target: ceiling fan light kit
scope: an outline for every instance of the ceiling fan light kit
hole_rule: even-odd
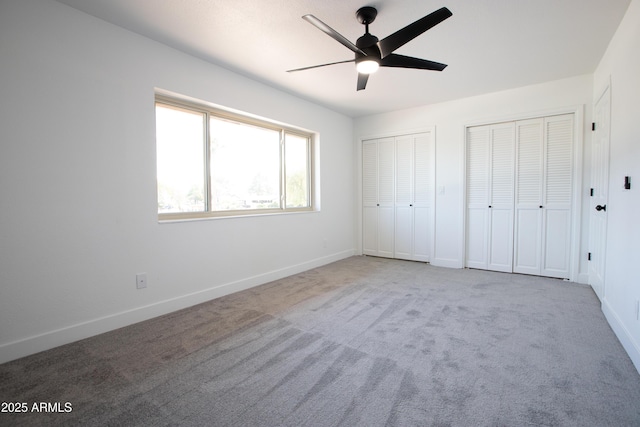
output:
[[[357,68],[358,73],[367,74],[371,74],[375,72],[379,69],[379,63],[374,60],[366,59],[358,62],[357,63],[356,70]]]
[[[379,67],[390,67],[409,68],[441,71],[448,65],[432,61],[392,53],[397,49],[451,16],[451,11],[444,7],[412,23],[381,40],[369,33],[369,26],[375,19],[377,15],[377,10],[369,5],[359,9],[356,13],[357,20],[365,26],[365,34],[358,39],[355,44],[313,15],[304,15],[302,18],[354,52],[355,56],[354,60],[348,60],[289,70],[288,72],[300,71],[348,62],[355,62],[358,73],[357,91],[365,89],[370,74],[376,72]]]

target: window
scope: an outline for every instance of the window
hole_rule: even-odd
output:
[[[158,213],[161,220],[312,210],[312,145],[313,137],[311,133],[225,111],[163,97],[156,97],[156,130]]]

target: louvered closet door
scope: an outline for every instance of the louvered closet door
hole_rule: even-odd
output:
[[[492,126],[491,133],[490,195],[489,214],[490,221],[489,230],[488,269],[496,271],[512,272],[513,236],[514,156],[514,133],[515,127],[514,123],[506,123]]]
[[[432,133],[417,134],[413,138],[413,210],[414,214],[413,249],[413,254],[412,259],[418,261],[429,262],[431,255],[431,246],[432,238],[429,224],[432,212],[433,184],[434,186],[433,148]]]
[[[394,252],[394,180],[395,176],[394,159],[394,138],[387,138],[378,140],[378,240],[378,256],[385,257],[394,257]]]
[[[544,207],[542,244],[543,248],[541,274],[545,276],[564,278],[569,278],[572,197],[573,155],[573,119],[573,114],[545,118],[545,149],[544,153],[545,177],[543,197]]]
[[[413,137],[410,135],[407,136],[397,137],[395,141],[395,163],[396,167],[395,186],[395,258],[411,260],[413,251],[413,202],[412,198],[413,190],[413,181],[412,183],[413,169],[412,161],[413,155],[413,149],[412,147]]]
[[[467,143],[467,267],[512,272],[513,238],[513,200],[514,188],[513,184],[514,166],[514,123],[500,124],[468,128]]]
[[[573,161],[573,115],[570,114],[517,122],[516,199],[514,265],[514,272],[562,278],[569,278]]]
[[[491,126],[480,126],[467,128],[467,148],[466,171],[467,205],[466,266],[472,268],[487,269],[488,265],[487,259],[489,220],[488,204],[489,204],[490,144]]]
[[[378,255],[378,183],[378,149],[376,140],[364,141],[362,147],[362,165],[363,173],[362,186],[363,208],[363,254],[368,255]]]
[[[543,138],[544,118],[516,122],[517,141],[516,150],[516,194],[515,201],[514,266],[513,271],[517,273],[540,275],[541,270],[542,229],[543,211],[542,197],[543,191]]]
[[[393,257],[394,250],[394,138],[363,141],[363,254],[372,255],[384,257]]]
[[[431,149],[431,133],[425,133],[396,137],[395,162],[396,168],[395,185],[395,258],[428,262],[430,254],[430,238],[429,225],[432,184]]]

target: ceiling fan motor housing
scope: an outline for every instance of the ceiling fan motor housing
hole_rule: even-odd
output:
[[[356,40],[356,46],[366,53],[366,56],[360,53],[356,52],[356,63],[357,63],[365,59],[370,60],[374,60],[377,62],[379,62],[381,58],[381,53],[379,48],[377,44],[379,40],[377,37],[368,32]]]

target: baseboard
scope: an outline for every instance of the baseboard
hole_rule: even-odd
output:
[[[354,250],[347,250],[283,268],[200,291],[114,314],[41,334],[16,341],[0,345],[0,364],[23,357],[113,330],[189,307],[217,298],[276,280],[347,258],[354,255]]]
[[[589,274],[587,273],[579,273],[577,279],[577,283],[584,284],[588,284],[589,282]]]
[[[640,373],[640,343],[635,342],[631,334],[620,319],[614,310],[610,306],[605,298],[602,304],[602,310],[609,324],[629,356],[639,373]]]

